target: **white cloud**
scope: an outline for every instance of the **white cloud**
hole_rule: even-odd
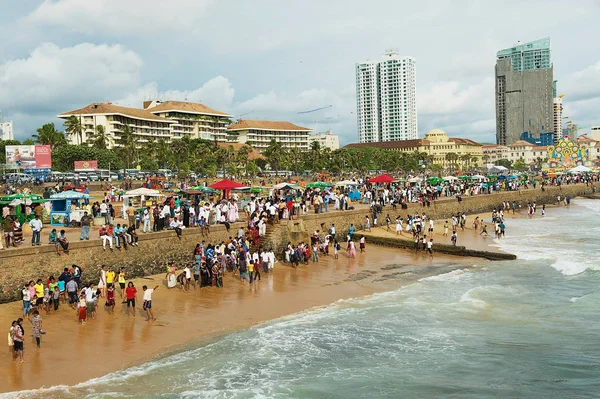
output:
[[[27,58],[11,60],[0,65],[0,103],[17,110],[23,108],[48,110],[58,106],[77,104],[93,101],[101,101],[128,91],[139,84],[139,71],[143,64],[141,57],[119,45],[98,45],[87,43],[80,44],[73,47],[60,48],[53,43],[45,43],[33,50]]]
[[[130,93],[114,102],[119,105],[139,108],[144,100],[154,99],[163,100],[175,100],[202,103],[210,107],[223,112],[230,112],[235,92],[229,80],[222,76],[217,76],[206,82],[202,87],[192,90],[175,90],[159,91],[159,85],[155,82],[148,83],[136,89]]]
[[[419,114],[424,115],[441,115],[459,112],[463,113],[484,112],[494,109],[494,82],[493,78],[489,77],[476,84],[470,85],[464,85],[457,81],[446,81],[435,83],[423,92],[418,94],[417,101]]]
[[[566,96],[565,102],[569,99],[573,101],[578,101],[591,99],[600,96],[600,61],[570,75],[563,81],[559,82],[559,91],[565,90]]]
[[[193,29],[198,22],[199,17],[212,0],[112,0],[91,1],[70,0],[44,0],[42,4],[23,19],[24,24],[61,26],[77,32],[86,33],[103,32],[101,33],[147,35],[162,35],[166,31],[178,30],[183,31]]]

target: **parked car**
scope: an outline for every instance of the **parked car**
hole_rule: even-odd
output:
[[[90,172],[87,174],[89,182],[90,181],[99,181],[99,178],[97,174],[92,172]]]

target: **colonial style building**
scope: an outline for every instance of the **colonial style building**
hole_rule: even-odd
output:
[[[411,153],[416,151],[427,153],[432,159],[432,163],[447,166],[455,162],[447,159],[447,154],[452,153],[462,157],[468,155],[471,157],[469,164],[473,166],[481,165],[483,156],[482,145],[469,139],[461,138],[449,138],[446,133],[438,129],[433,129],[425,135],[425,139],[402,140],[396,141],[348,144],[345,148],[359,148],[372,147],[395,151]],[[456,163],[462,163],[459,158]]]

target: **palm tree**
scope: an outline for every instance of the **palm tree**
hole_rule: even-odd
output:
[[[276,141],[275,139],[271,139],[271,141],[264,153],[265,156],[270,165],[270,167],[276,171],[276,176],[279,169],[285,158],[285,150],[280,142]]]
[[[65,128],[65,132],[71,139],[76,141],[76,144],[82,144],[83,130],[83,126],[80,118],[72,114],[64,123]]]
[[[125,162],[125,169],[129,166],[133,165],[133,161],[137,159],[137,140],[133,133],[128,125],[124,125],[118,141],[118,143],[120,146],[120,152]]]
[[[51,145],[53,149],[57,145],[67,144],[67,141],[62,132],[56,130],[54,123],[48,123],[37,129],[37,133],[32,136],[36,143],[47,145]]]
[[[171,145],[172,154],[174,157],[175,164],[177,165],[177,170],[179,170],[182,162],[183,155],[188,151],[189,143],[186,143],[183,139],[183,138],[178,140],[174,140],[172,144]],[[187,156],[186,159],[184,160],[187,160]]]
[[[450,152],[445,155],[445,160],[448,161],[449,164],[455,168],[456,161],[459,159],[459,155],[453,152]]]
[[[164,138],[161,138],[157,141],[156,146],[156,158],[160,167],[165,167],[165,164],[168,162],[170,150],[169,149],[169,145]]]
[[[489,161],[490,157],[488,154],[484,154],[482,157],[482,160],[484,164],[484,166],[487,165],[488,161]]]
[[[465,154],[460,156],[460,160],[463,162],[466,167],[467,170],[469,166],[471,161],[471,155],[469,154]]]
[[[238,165],[247,173],[247,168],[249,161],[248,157],[251,152],[252,152],[252,148],[248,145],[243,145],[238,151],[235,155],[235,159],[237,164]]]
[[[113,141],[112,136],[107,133],[103,125],[97,125],[94,132],[92,137],[91,144],[101,148],[107,148],[111,146]]]

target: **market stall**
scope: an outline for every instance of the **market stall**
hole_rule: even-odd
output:
[[[69,190],[54,194],[50,196],[50,200],[52,203],[52,209],[50,213],[50,224],[54,226],[62,226],[71,224],[78,225],[85,211],[84,206],[84,201],[90,199],[89,195],[81,192]]]
[[[127,219],[126,212],[129,207],[133,207],[137,211],[148,206],[154,205],[159,198],[165,196],[157,190],[145,188],[138,188],[136,189],[127,191],[123,195],[123,209],[122,207],[123,218]]]
[[[13,220],[17,218],[22,225],[33,218],[34,213],[30,211],[28,213],[27,208],[35,207],[38,204],[46,202],[40,195],[34,194],[13,194],[11,195],[7,195],[0,197],[0,211],[2,216],[2,220],[4,220],[5,215],[9,215]]]

